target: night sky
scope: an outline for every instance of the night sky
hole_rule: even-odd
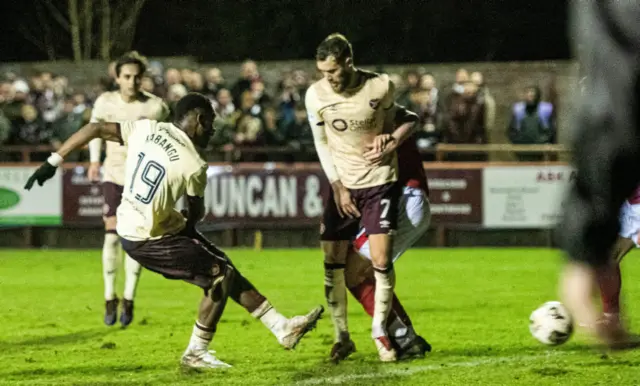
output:
[[[423,62],[540,60],[549,59],[568,59],[570,55],[567,38],[567,0],[526,1],[506,0],[373,0],[369,1],[337,0],[329,2],[314,0],[146,0],[138,26],[133,47],[148,56],[172,56],[189,55],[208,62],[238,61],[247,58],[261,60],[311,59],[318,43],[330,32],[342,32],[353,42],[357,62],[365,64]],[[3,21],[0,32],[1,62],[47,60],[46,54],[23,38],[19,26],[29,25],[38,32],[38,21],[34,14],[34,3],[41,0],[1,1],[0,10]],[[58,55],[61,59],[71,57],[70,40],[63,31],[57,31]],[[67,1],[55,0],[63,4]]]

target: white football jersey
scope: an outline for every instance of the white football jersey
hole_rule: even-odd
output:
[[[186,220],[175,208],[177,203],[185,195],[203,197],[207,181],[207,164],[201,157],[187,134],[172,124],[148,120],[119,122],[123,142],[127,147],[124,188],[121,203],[117,210],[117,231],[120,237],[133,241],[140,241],[160,238],[164,236],[178,233],[184,228]]]

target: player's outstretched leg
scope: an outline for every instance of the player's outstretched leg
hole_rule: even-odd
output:
[[[324,310],[322,306],[314,307],[310,312],[305,315],[301,315],[288,318],[279,313],[275,308],[240,272],[236,272],[236,278],[230,295],[233,300],[244,308],[255,318],[261,321],[265,327],[271,331],[278,341],[284,348],[289,350],[294,349],[306,333],[314,329]]]
[[[105,234],[102,255],[102,261],[104,285],[105,308],[104,321],[106,325],[111,326],[115,324],[117,319],[118,300],[115,289],[116,275],[118,269],[119,257],[121,251],[119,238],[115,231],[107,231]]]
[[[226,265],[224,276],[219,276],[217,281],[203,298],[200,305],[198,313],[198,318],[194,326],[191,338],[188,346],[181,359],[181,363],[186,366],[196,368],[227,368],[232,366],[218,359],[213,355],[215,352],[208,349],[216,330],[217,325],[223,313],[233,282],[235,274],[233,267]]]
[[[125,253],[125,286],[124,290],[121,315],[120,316],[121,326],[126,327],[133,321],[134,313],[134,299],[141,272],[141,267],[139,263],[134,260]]]
[[[322,306],[314,307],[310,312],[305,315],[301,315],[288,318],[279,313],[275,308],[239,271],[227,257],[228,263],[235,269],[234,281],[231,288],[229,296],[238,304],[244,308],[255,318],[260,320],[266,328],[270,330],[282,346],[286,349],[294,349],[306,333],[314,329],[324,310]],[[225,256],[224,252],[218,248],[201,234],[197,233],[196,237],[204,246],[215,254],[221,256]]]

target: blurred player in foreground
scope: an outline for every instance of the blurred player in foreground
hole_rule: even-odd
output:
[[[574,133],[573,156],[577,171],[577,177],[564,204],[563,220],[559,228],[560,241],[570,260],[563,273],[561,285],[564,301],[578,323],[607,346],[613,348],[637,347],[639,342],[618,323],[598,323],[600,315],[591,296],[598,277],[612,277],[608,272],[619,269],[610,258],[620,228],[619,213],[623,203],[640,183],[640,88],[640,70],[638,58],[640,51],[640,3],[629,1],[582,1],[574,0],[571,5],[574,45],[586,82],[573,124]],[[601,278],[600,284],[608,287]]]
[[[332,188],[329,198],[325,205],[321,229],[321,242],[325,260],[325,293],[335,327],[336,343],[350,341],[347,325],[344,269],[352,235],[347,229],[359,219],[369,235],[369,247],[376,283],[372,335],[382,361],[396,361],[397,354],[387,335],[386,327],[395,285],[395,273],[392,260],[393,235],[397,228],[398,204],[402,191],[396,183],[398,177],[396,149],[412,132],[416,116],[408,116],[409,122],[397,122],[394,87],[388,76],[364,71],[354,67],[352,46],[342,34],[331,34],[317,47],[316,64],[324,78],[311,85],[306,94],[305,102],[319,160]],[[383,135],[384,128],[393,135]]]
[[[403,195],[399,203],[398,233],[393,242],[393,263],[426,232],[429,226],[431,217],[428,195],[428,185],[420,154],[413,136],[404,142],[397,150],[399,167],[399,175],[397,183],[403,187]],[[373,317],[374,307],[375,280],[371,263],[370,246],[365,228],[358,229],[356,225],[354,232],[355,239],[347,257],[345,272],[347,288],[363,307],[369,315]],[[424,356],[425,353],[431,351],[431,346],[420,336],[416,333],[408,315],[395,293],[393,293],[392,307],[387,324],[388,335],[399,359]],[[341,361],[355,351],[355,344],[350,340],[346,342],[336,342],[332,348],[331,357],[334,362]]]
[[[147,60],[136,52],[131,52],[118,59],[115,65],[116,82],[119,86],[119,90],[103,93],[97,98],[91,116],[91,122],[95,123],[105,121],[132,121],[143,119],[162,121],[168,117],[169,109],[161,98],[141,90],[141,80],[147,69]],[[107,142],[102,184],[104,201],[103,214],[105,233],[102,255],[105,304],[104,324],[111,326],[116,322],[119,301],[115,290],[116,274],[122,252],[116,229],[116,211],[121,201],[125,176],[125,163],[127,148],[115,142]],[[141,270],[140,264],[125,254],[125,284],[120,321],[124,328],[133,321],[134,299]],[[91,165],[88,170],[88,176],[91,181],[99,181],[102,138],[95,138],[89,144]]]
[[[191,367],[221,368],[230,366],[217,359],[208,349],[229,296],[264,324],[285,348],[293,349],[304,335],[315,326],[323,311],[321,306],[315,308],[309,314],[288,319],[278,313],[275,309],[235,267],[225,254],[202,236],[195,227],[205,214],[204,195],[207,182],[207,164],[199,154],[207,145],[213,132],[214,111],[208,99],[199,94],[188,94],[176,103],[174,123],[165,123],[149,120],[90,123],[69,138],[28,180],[25,189],[30,190],[35,182],[41,185],[53,176],[66,155],[71,151],[82,147],[95,137],[128,145],[122,201],[117,211],[118,221],[117,229],[124,250],[144,267],[169,279],[182,280],[200,287],[205,291],[189,345],[182,357],[182,364]],[[174,209],[178,200],[187,194],[188,209],[185,216]]]

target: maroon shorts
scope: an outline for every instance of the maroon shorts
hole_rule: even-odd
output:
[[[361,227],[365,228],[368,235],[383,234],[388,234],[397,229],[398,205],[402,190],[396,182],[374,187],[359,189],[350,189],[351,195],[355,202],[357,207],[361,214],[361,218],[357,219],[342,218],[339,214],[331,191],[325,206],[321,228],[321,240],[330,241],[351,240],[358,232]]]
[[[110,182],[103,182],[102,186],[104,202],[103,207],[103,217],[111,217],[116,216],[117,209],[121,202],[121,199],[124,187],[120,185]]]
[[[184,232],[177,235],[170,235],[157,240],[139,241],[132,241],[122,238],[120,239],[124,251],[133,259],[149,270],[160,274],[169,279],[176,280],[182,280],[200,287],[206,291],[212,288],[214,279],[225,274],[226,268],[229,264],[226,255],[207,241],[200,241],[201,235],[188,235]]]

